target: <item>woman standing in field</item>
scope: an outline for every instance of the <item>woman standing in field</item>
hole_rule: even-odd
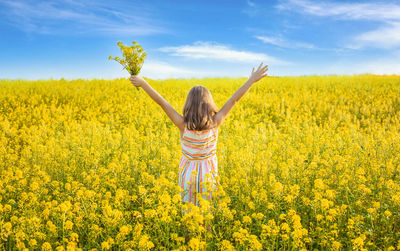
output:
[[[129,78],[133,85],[143,88],[146,92],[156,103],[160,105],[175,125],[179,128],[182,148],[182,155],[179,166],[179,184],[182,189],[181,197],[183,202],[187,201],[199,206],[199,202],[196,195],[199,194],[205,199],[211,200],[212,191],[216,188],[215,180],[218,175],[218,164],[217,160],[216,149],[218,134],[218,128],[236,103],[248,90],[254,83],[265,77],[264,73],[268,70],[268,66],[262,67],[262,62],[256,71],[253,69],[250,77],[232,96],[219,111],[215,103],[209,90],[201,85],[195,86],[189,91],[183,110],[183,116],[176,112],[170,104],[141,77],[137,75],[133,75]],[[206,184],[208,180],[212,185],[212,190],[208,190]]]

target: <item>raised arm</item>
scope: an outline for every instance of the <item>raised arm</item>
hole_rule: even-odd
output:
[[[177,112],[176,112],[170,104],[155,90],[141,77],[137,75],[132,75],[130,78],[131,83],[134,85],[138,87],[142,87],[145,91],[157,104],[161,106],[161,107],[176,126],[182,131],[184,130],[184,118]]]
[[[217,127],[220,126],[227,116],[233,107],[248,90],[253,84],[261,79],[266,76],[267,76],[267,74],[263,75],[267,70],[268,72],[268,65],[262,68],[261,68],[263,63],[261,63],[258,68],[257,71],[254,71],[254,66],[253,68],[251,76],[249,78],[242,87],[240,87],[224,105],[217,113],[215,116],[216,124]]]

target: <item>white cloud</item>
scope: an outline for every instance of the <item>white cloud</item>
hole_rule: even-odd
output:
[[[370,47],[374,47],[388,49],[400,47],[400,22],[395,22],[397,23],[392,23],[384,26],[380,29],[375,30],[360,34],[354,37],[354,43],[350,44],[348,47],[356,49],[368,46]]]
[[[316,48],[313,44],[305,43],[306,42],[289,41],[281,37],[261,36],[256,36],[254,37],[265,43],[268,43],[279,47],[286,48],[294,48],[292,49],[299,48],[312,49],[316,49]]]
[[[246,1],[248,6],[253,7],[255,7],[255,3],[249,0]]]
[[[174,56],[184,57],[188,58],[197,59],[213,59],[220,60],[237,63],[238,62],[248,62],[252,63],[262,61],[267,63],[282,64],[287,64],[289,63],[263,53],[259,53],[244,51],[233,50],[227,46],[208,42],[203,42],[199,41],[191,45],[173,46],[167,47],[163,47],[158,50],[169,53]]]
[[[305,0],[287,0],[277,5],[277,8],[283,10],[289,10],[306,14],[324,17],[332,17],[344,20],[366,20],[380,22],[384,24],[378,29],[359,34],[354,36],[349,44],[345,46],[346,48],[357,49],[368,47],[373,47],[387,49],[400,47],[400,5],[398,4],[377,2],[361,3],[317,2]]]
[[[141,75],[154,79],[178,78],[186,78],[195,76],[202,75],[202,72],[196,71],[186,68],[174,66],[165,62],[159,61],[148,61],[143,64],[143,67],[141,71]]]
[[[129,35],[146,35],[158,33],[164,33],[168,31],[156,22],[154,18],[148,17],[147,10],[137,4],[134,16],[124,8],[115,4],[113,8],[100,1],[93,2],[89,1],[78,2],[74,0],[62,1],[58,0],[50,1],[12,0],[4,0],[0,2],[0,13],[3,19],[9,23],[27,32],[59,34],[84,33],[118,34]]]
[[[280,3],[276,8],[283,10],[291,10],[308,14],[319,16],[333,16],[339,18],[356,20],[354,19],[376,20],[380,21],[389,20],[400,20],[400,5],[395,4],[378,2],[374,3],[355,3],[324,2],[320,2],[304,0],[288,0]]]

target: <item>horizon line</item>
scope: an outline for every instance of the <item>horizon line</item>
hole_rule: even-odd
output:
[[[77,80],[104,80],[108,81],[119,80],[123,80],[123,79],[127,80],[130,79],[126,77],[114,78],[86,78],[82,77],[76,78],[67,78],[63,77],[59,78],[55,78],[51,77],[52,78],[40,78],[36,79],[20,78],[0,78],[0,81],[35,81],[62,80],[66,80],[70,81]],[[400,74],[385,74],[363,73],[358,74],[314,74],[292,75],[280,75],[268,76],[265,78],[272,78],[283,77],[281,78],[290,77],[319,77],[340,76],[366,76],[364,75],[373,76],[399,76],[400,78]],[[219,77],[192,77],[178,78],[180,77],[174,78],[153,78],[142,76],[145,79],[153,80],[157,81],[170,80],[183,80],[198,79],[196,80],[205,79],[231,79],[250,78],[248,77],[227,77],[223,76]]]

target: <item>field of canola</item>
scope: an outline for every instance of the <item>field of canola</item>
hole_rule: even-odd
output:
[[[44,81],[0,80],[0,250],[277,250],[400,250],[400,76],[350,76],[268,77],[255,84],[233,109],[220,128],[217,149],[220,184],[212,202],[202,201],[201,208],[193,207],[190,213],[183,215],[181,211],[191,206],[182,204],[178,182],[178,166],[181,155],[179,132],[159,106],[150,99],[142,89],[137,90],[127,79],[108,80],[48,80]],[[202,84],[210,90],[219,109],[247,79],[172,79],[163,81],[147,80],[180,114],[190,87]],[[212,232],[208,232],[202,225],[203,221],[212,223]]]

